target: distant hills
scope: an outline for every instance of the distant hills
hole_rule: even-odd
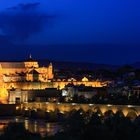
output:
[[[52,62],[54,67],[57,69],[62,69],[77,70],[81,70],[79,69],[86,70],[95,70],[102,69],[115,70],[121,67],[123,67],[123,65],[119,65],[103,64],[92,63],[84,62],[78,62],[62,61],[58,61],[43,59],[39,60],[38,60],[41,65],[41,66],[45,66],[49,64],[51,62]],[[135,63],[129,64],[128,65],[133,67],[137,69],[140,69],[140,61]]]
[[[45,66],[49,64],[49,62],[52,62],[54,67],[57,69],[63,69],[76,70],[80,70],[80,69],[84,70],[88,70],[103,69],[109,69],[113,70],[118,68],[120,67],[116,65],[102,64],[93,63],[83,62],[78,62],[62,61],[57,61],[51,60],[53,61],[45,59],[44,59],[42,60],[38,60],[41,65],[41,66]]]
[[[130,64],[130,65],[135,68],[140,69],[140,61],[132,64]]]

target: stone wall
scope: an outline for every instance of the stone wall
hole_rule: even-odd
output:
[[[72,82],[10,82],[8,83],[0,83],[0,86],[5,88],[7,89],[11,89],[11,87],[22,89],[38,89],[53,88],[58,88],[62,89],[66,86],[64,85],[67,85]],[[73,82],[74,85],[79,85],[84,84],[85,86],[100,87],[105,86],[107,85],[102,83],[102,82],[97,81],[94,81],[90,82]]]

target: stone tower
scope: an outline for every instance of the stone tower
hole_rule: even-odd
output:
[[[53,79],[54,75],[53,74],[53,66],[51,62],[48,67],[48,79]]]

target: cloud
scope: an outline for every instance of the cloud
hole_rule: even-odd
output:
[[[19,4],[16,6],[14,6],[6,9],[13,10],[18,10],[16,9],[23,10],[29,10],[37,7],[40,6],[40,3],[38,2],[34,3],[30,3],[24,4],[23,3]]]
[[[0,29],[5,36],[6,36],[13,41],[25,41],[33,35],[37,33],[41,32],[50,19],[55,17],[56,16],[51,16],[46,14],[46,13],[41,10],[40,3],[28,3],[26,4],[19,4],[16,6],[8,8],[0,13]]]

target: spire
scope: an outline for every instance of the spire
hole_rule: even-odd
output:
[[[32,59],[32,55],[30,53],[29,58]]]
[[[52,66],[52,63],[50,62],[49,66]]]

